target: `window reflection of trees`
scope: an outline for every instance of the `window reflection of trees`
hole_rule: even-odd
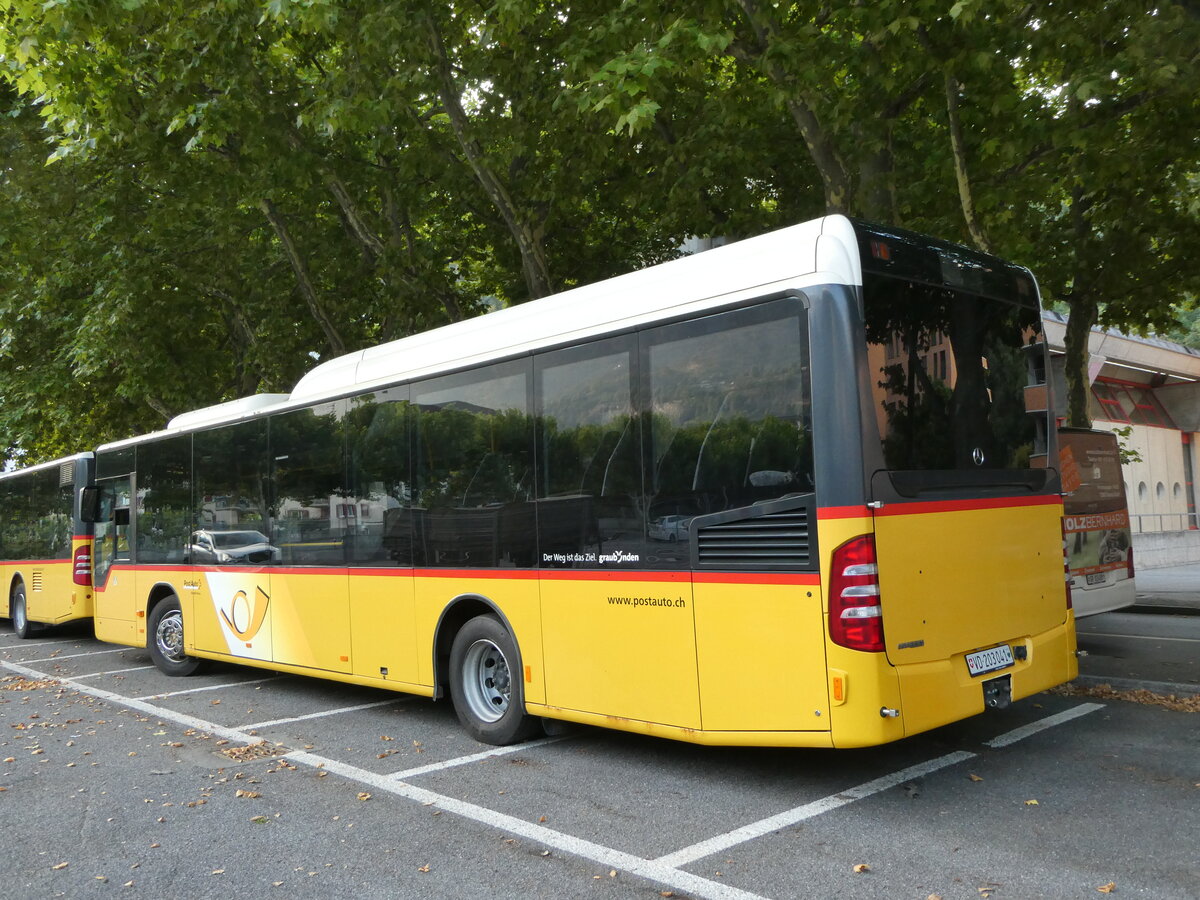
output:
[[[197,497],[197,527],[211,531],[238,530],[257,530],[271,538],[272,530],[269,516],[268,487],[270,472],[267,437],[268,420],[260,419],[196,433],[194,437],[194,473]]]
[[[325,403],[313,409],[286,413],[272,417],[270,427],[274,495],[270,513],[273,530],[272,541],[285,564],[338,564],[345,561],[348,549],[357,539],[361,529],[358,501],[352,495],[347,482],[343,424],[346,406],[344,402]]]
[[[194,515],[192,491],[192,441],[191,434],[139,445],[137,449],[137,477],[138,493],[137,525],[138,561],[148,563],[179,563],[184,561],[191,538]]]
[[[640,426],[633,412],[632,360],[636,352],[636,338],[632,335],[541,356],[536,363],[539,397],[538,444],[540,456],[538,513],[539,547],[543,564],[596,566],[596,555],[604,548],[636,553],[642,544]]]
[[[983,452],[983,468],[1026,468],[1036,440],[1037,425],[1025,409],[1023,388],[1028,382],[1028,363],[1023,347],[1037,338],[1041,324],[1036,310],[969,294],[901,280],[868,276],[866,280],[866,330],[868,343],[881,346],[875,357],[884,361],[874,375],[877,402],[885,409],[883,447],[887,468],[894,470],[976,468],[975,449]],[[952,361],[943,380],[939,354],[947,342]]]
[[[413,386],[412,399],[416,411],[415,510],[422,522],[414,530],[417,557],[429,565],[533,565],[536,545],[536,519],[533,505],[532,420],[528,412],[528,361],[493,366],[465,374],[435,379]]]
[[[651,464],[647,500],[647,519],[652,533],[663,533],[662,522],[669,516],[693,517],[734,509],[813,490],[810,410],[804,368],[807,352],[802,320],[794,313],[784,318],[780,303],[771,308],[727,314],[652,332],[649,360],[652,411],[650,420]],[[678,561],[684,561],[681,546]]]
[[[0,559],[23,560],[64,559],[70,557],[73,529],[73,481],[64,485],[60,484],[60,466],[53,467],[0,480]]]

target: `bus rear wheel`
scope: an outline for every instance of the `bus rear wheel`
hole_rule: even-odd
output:
[[[177,597],[171,596],[157,604],[150,614],[148,645],[153,662],[164,674],[174,677],[190,676],[202,668],[204,660],[187,656],[185,652],[183,621],[180,602]]]
[[[14,588],[10,601],[10,614],[15,635],[18,639],[27,639],[36,633],[37,627],[28,619],[25,586],[19,582]]]
[[[465,730],[478,741],[496,745],[506,745],[529,739],[539,727],[538,720],[525,714],[519,653],[514,638],[498,619],[489,615],[480,615],[466,622],[455,637],[451,648],[449,680],[452,700],[457,715]]]

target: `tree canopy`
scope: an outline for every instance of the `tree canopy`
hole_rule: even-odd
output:
[[[835,210],[953,238],[1030,266],[1047,298],[1070,306],[1071,372],[1083,372],[1082,340],[1093,323],[1168,331],[1200,283],[1200,8],[1191,0],[1146,5],[1124,0],[1086,11],[1008,0],[821,5],[760,0],[684,0],[676,5],[525,0],[438,4],[422,0],[119,0],[0,0],[0,458],[42,459],[161,425],[174,413],[262,390],[287,390],[315,361],[669,258],[689,235],[742,237]],[[1071,386],[1074,419],[1085,416],[1086,382],[1076,373]]]

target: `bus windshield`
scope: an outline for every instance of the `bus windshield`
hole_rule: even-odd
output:
[[[1034,284],[1025,270],[953,245],[911,241],[905,232],[876,230],[859,234],[864,270],[864,314],[873,405],[885,467],[891,472],[956,472],[959,482],[963,472],[1030,469],[1045,466],[1047,414],[1043,388],[1029,392],[1045,379],[1044,344]]]

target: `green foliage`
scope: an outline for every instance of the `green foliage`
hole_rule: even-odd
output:
[[[1128,446],[1133,430],[1133,425],[1112,428],[1113,432],[1117,437],[1119,460],[1122,465],[1134,463],[1139,463],[1143,461],[1140,452]]]
[[[1013,0],[812,5],[739,0],[688,0],[674,4],[502,0],[474,6],[409,0],[221,0],[91,3],[2,0],[0,18],[0,458],[42,459],[162,424],[171,414],[260,390],[287,390],[314,361],[669,258],[689,235],[745,236],[836,209],[986,246],[1035,270],[1047,299],[1063,301],[1085,334],[1091,322],[1167,332],[1181,296],[1200,294],[1200,71],[1200,19],[1188,3],[1110,4],[1086,12]]]

